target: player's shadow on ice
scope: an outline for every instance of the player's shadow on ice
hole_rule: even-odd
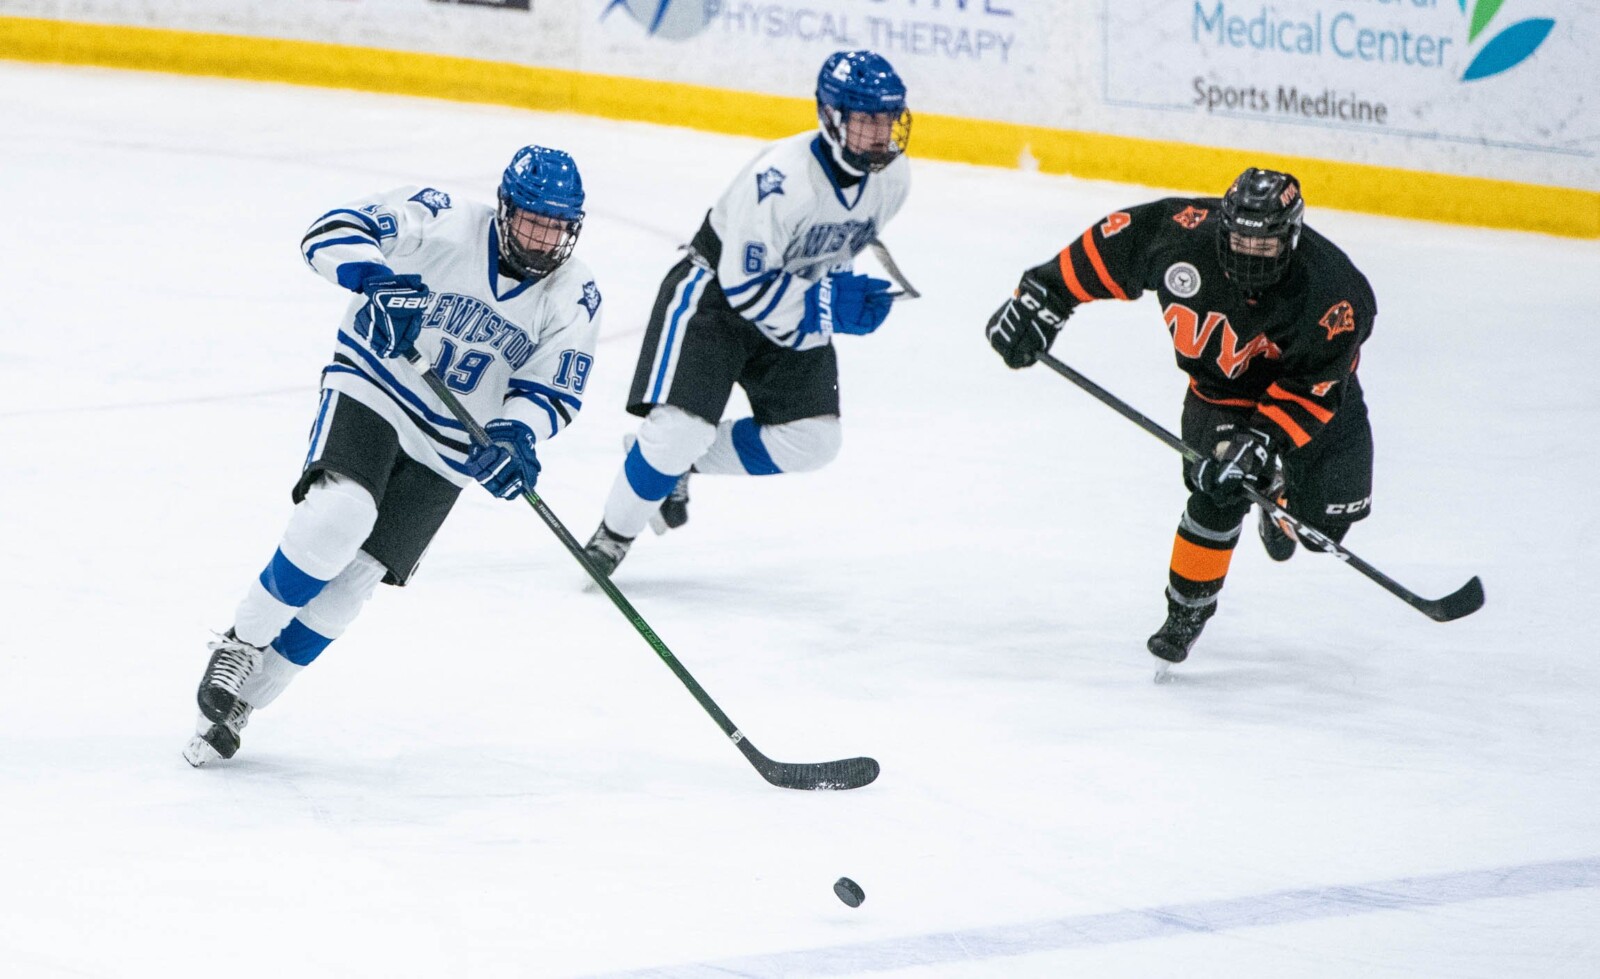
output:
[[[770,611],[777,601],[787,608],[832,608],[841,600],[842,590],[789,584],[778,591],[770,581],[724,575],[698,575],[679,569],[657,573],[647,570],[631,571],[625,568],[613,583],[630,603],[638,599],[669,599],[684,606],[724,610],[731,609],[753,612]],[[584,593],[609,603],[599,586],[577,569],[578,585]]]
[[[1384,696],[1378,684],[1371,682],[1359,662],[1318,649],[1277,646],[1271,649],[1238,647],[1222,641],[1194,651],[1186,662],[1170,667],[1155,686],[1166,695],[1182,698],[1191,708],[1230,717],[1277,716],[1290,709],[1322,717],[1364,715],[1382,703]],[[1153,677],[1159,661],[1150,656],[1150,669]]]

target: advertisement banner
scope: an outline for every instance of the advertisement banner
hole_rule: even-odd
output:
[[[320,42],[517,63],[572,67],[577,34],[573,7],[577,0],[289,0],[0,0],[0,14],[256,37]]]
[[[810,96],[821,61],[836,50],[869,48],[887,57],[907,82],[914,110],[1016,122],[1039,122],[1038,86],[1052,60],[1051,4],[1033,0],[583,0],[593,13],[586,27],[582,71],[666,80],[794,97]]]
[[[1598,187],[1594,157],[1600,148],[1600,75],[1593,68],[1593,54],[1600,45],[1600,10],[1595,6],[1529,0],[1102,0],[1104,68],[1102,91],[1109,119],[1119,110],[1149,110],[1189,117],[1200,141],[1265,146],[1284,151],[1309,145],[1311,154],[1393,165],[1424,157],[1465,173]]]
[[[12,27],[26,56],[180,70],[236,65],[243,75],[560,109],[737,132],[764,132],[802,122],[821,62],[835,50],[870,47],[888,58],[907,82],[912,113],[944,117],[921,128],[923,149],[967,162],[1028,166],[1164,186],[1213,187],[1243,154],[1338,164],[1342,200],[1362,209],[1592,235],[1599,233],[1600,149],[1600,2],[1563,3],[1558,0],[0,0],[0,17],[38,18]],[[176,47],[139,36],[107,37],[118,26],[339,45],[333,48],[198,43]],[[77,38],[28,25],[53,22],[83,25]]]

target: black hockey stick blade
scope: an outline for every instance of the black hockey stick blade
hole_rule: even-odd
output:
[[[1480,579],[1476,575],[1458,590],[1437,600],[1424,600],[1415,606],[1432,619],[1439,622],[1446,622],[1461,618],[1474,612],[1483,606],[1485,597]]]
[[[869,757],[858,757],[825,762],[807,763],[788,763],[775,761],[765,756],[746,739],[741,737],[737,742],[740,749],[761,775],[772,785],[790,789],[819,791],[856,789],[872,783],[879,776],[880,768],[878,761]]]

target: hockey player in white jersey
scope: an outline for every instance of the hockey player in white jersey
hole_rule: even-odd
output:
[[[904,84],[886,59],[866,50],[831,54],[819,72],[816,94],[819,127],[769,145],[741,170],[711,210],[680,261],[662,282],[645,337],[627,408],[644,418],[606,500],[603,519],[584,551],[598,570],[610,575],[645,525],[663,531],[686,522],[689,473],[768,475],[819,469],[836,456],[841,440],[834,334],[869,334],[883,322],[892,304],[888,281],[852,273],[852,261],[901,209],[910,187],[906,150],[911,124]],[[722,420],[735,383],[745,388],[752,417]]]
[[[230,629],[214,643],[198,692],[200,724],[184,755],[195,766],[234,755],[251,712],[267,705],[349,625],[379,582],[404,586],[462,489],[475,481],[501,499],[516,499],[540,474],[537,447],[563,430],[580,410],[599,324],[600,295],[588,267],[571,255],[584,217],[584,190],[574,160],[560,151],[531,145],[517,152],[501,178],[497,206],[456,200],[434,188],[405,187],[334,209],[315,221],[301,243],[304,259],[318,274],[355,294],[339,326],[332,362],[325,369],[305,464],[291,496],[296,504],[275,554],[241,600]],[[487,431],[493,443],[477,447],[417,373],[428,364]]]

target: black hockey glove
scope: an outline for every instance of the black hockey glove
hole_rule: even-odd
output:
[[[1019,369],[1033,365],[1041,354],[1049,349],[1073,307],[1052,296],[1047,286],[1029,273],[1023,274],[1014,296],[992,315],[986,327],[986,334],[990,343],[1010,368]]]
[[[485,424],[485,432],[492,441],[487,445],[475,445],[465,462],[464,471],[493,495],[504,500],[515,499],[534,487],[542,467],[536,455],[536,441],[532,430],[520,421],[497,419]]]
[[[367,339],[375,353],[384,358],[407,356],[414,351],[414,344],[421,332],[423,318],[429,302],[430,291],[418,274],[373,277],[362,284],[362,290],[369,298],[366,306],[356,315],[356,331]]]
[[[1195,487],[1219,505],[1234,506],[1245,498],[1245,486],[1250,487],[1265,495],[1274,493],[1279,468],[1278,455],[1268,435],[1252,429],[1246,429],[1217,444],[1211,456],[1204,457],[1190,466],[1190,480]]]

